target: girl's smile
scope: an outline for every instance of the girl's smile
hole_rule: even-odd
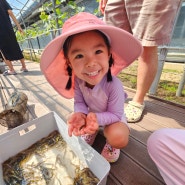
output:
[[[100,71],[97,71],[89,73],[86,75],[93,76],[94,76],[98,74],[99,72]]]
[[[109,68],[109,60],[110,54],[108,50],[108,48],[101,34],[95,31],[86,31],[88,32],[81,33],[74,36],[69,49],[68,56],[69,64],[72,68],[75,75],[79,78],[83,80],[90,85],[94,85],[98,84],[107,73]]]

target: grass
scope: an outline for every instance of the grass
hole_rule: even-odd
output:
[[[180,97],[178,97],[176,96],[176,92],[178,88],[179,83],[181,79],[182,70],[176,69],[169,69],[164,67],[158,86],[156,94],[153,96],[167,101],[168,101],[185,106],[185,89],[182,90],[182,93]],[[123,83],[124,86],[132,89],[136,90],[137,76],[137,62],[134,62],[133,64],[122,71],[118,76]]]
[[[24,57],[25,59],[34,61],[39,63],[40,61],[40,59],[41,55],[35,54],[36,55],[33,54],[31,59],[30,53],[24,52]]]

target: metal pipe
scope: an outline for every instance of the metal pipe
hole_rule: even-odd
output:
[[[177,92],[176,93],[177,98],[178,97],[182,96],[182,91],[185,84],[185,65],[184,68],[183,74],[181,78],[181,80],[178,86]]]
[[[152,84],[151,85],[150,89],[149,90],[149,94],[154,95],[155,95],[157,90],[160,79],[162,72],[164,64],[168,51],[168,49],[166,48],[162,48],[159,56],[158,69],[157,73]],[[181,0],[179,6],[178,10],[177,11],[174,23],[173,28],[171,35],[171,37],[172,37],[175,27],[177,20],[179,16],[181,7],[183,2],[183,0]]]

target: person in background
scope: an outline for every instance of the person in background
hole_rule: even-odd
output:
[[[1,22],[0,31],[0,50],[3,56],[4,60],[7,65],[9,69],[2,74],[5,75],[15,75],[17,74],[15,71],[11,61],[16,60],[20,60],[22,65],[21,71],[26,72],[28,71],[25,64],[25,60],[16,38],[10,18],[12,19],[20,32],[21,33],[23,33],[23,31],[18,22],[12,11],[12,9],[6,0],[0,0],[0,24]]]
[[[181,129],[163,128],[152,133],[147,142],[147,146],[148,152],[150,156],[158,168],[160,173],[164,180],[167,185],[184,185],[185,183],[185,130]]]
[[[118,160],[120,153],[120,149],[127,145],[130,131],[125,117],[123,105],[126,97],[121,81],[115,76],[124,68],[133,62],[142,52],[142,47],[139,41],[130,34],[121,29],[107,25],[96,16],[86,12],[82,12],[68,19],[63,26],[61,35],[49,43],[44,50],[41,59],[41,70],[50,84],[63,96],[67,98],[74,98],[74,113],[68,118],[68,128],[69,136],[81,136],[88,144],[92,145],[98,132],[99,126],[103,127],[106,143],[101,153],[104,158],[110,162],[114,162]],[[125,43],[124,47],[119,46],[120,42]],[[130,47],[126,46],[128,42],[132,46]]]
[[[180,0],[121,0],[100,0],[99,5],[99,9],[104,15],[104,20],[107,24],[116,26],[127,31],[131,33],[139,40],[140,40],[143,47],[143,51],[142,55],[138,59],[137,82],[136,92],[131,102],[129,101],[125,111],[128,122],[136,122],[140,120],[142,116],[145,107],[144,98],[150,87],[155,77],[158,66],[158,46],[160,45],[169,44],[171,37],[171,33],[173,29],[174,22],[177,11],[180,4]],[[122,47],[121,43],[119,47]]]

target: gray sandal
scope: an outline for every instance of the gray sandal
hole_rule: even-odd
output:
[[[6,70],[8,71],[4,71],[3,76],[12,75],[16,75],[18,74],[14,71],[12,71]]]

